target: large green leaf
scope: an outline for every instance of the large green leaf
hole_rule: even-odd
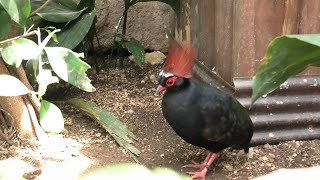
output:
[[[58,46],[73,49],[81,42],[88,32],[92,24],[95,17],[95,11],[94,11],[90,13],[86,13],[80,16],[80,18],[71,22],[65,27],[61,30],[61,32],[57,34],[57,38],[59,43],[57,43],[52,40],[49,41],[48,46]]]
[[[140,155],[140,151],[131,144],[130,143],[134,142],[129,138],[135,139],[137,139],[136,138],[132,132],[119,120],[111,114],[99,108],[94,102],[86,101],[82,99],[73,98],[65,102],[68,104],[83,111],[89,116],[93,119],[97,121],[103,128],[105,128],[108,133],[115,139],[117,143],[125,149],[126,149],[129,154],[136,160],[136,156]]]
[[[86,174],[82,177],[78,179],[83,180],[93,180],[100,179],[121,180],[127,180],[131,179],[136,180],[144,179],[149,180],[189,180],[192,178],[185,175],[182,175],[170,169],[166,168],[156,168],[152,170],[149,169],[143,166],[138,164],[126,163],[120,163],[122,164],[117,164],[115,165],[97,168]]]
[[[55,2],[62,5],[63,6],[68,8],[72,10],[77,10],[78,5],[77,5],[76,1],[72,0],[52,0]],[[83,9],[82,7],[81,9]]]
[[[79,57],[80,55],[66,48],[60,47],[46,47],[44,48],[51,66],[54,71],[60,78],[69,83],[83,90],[88,92],[92,92],[96,89],[91,85],[90,81],[91,80],[87,77],[86,72],[90,67],[87,63],[83,62]]]
[[[1,75],[0,76],[0,96],[17,96],[26,94],[30,92],[28,88],[18,79],[13,76],[3,74]]]
[[[10,16],[12,20],[21,25],[21,26],[25,26],[27,22],[27,20],[29,16],[31,11],[30,0],[0,0],[0,3]]]
[[[133,0],[134,3],[131,5],[134,5],[135,3],[142,2],[146,2],[157,1],[165,3],[171,6],[171,7],[175,12],[178,15],[181,11],[181,4],[180,0]]]
[[[4,60],[7,64],[19,67],[22,61],[23,60],[36,59],[39,53],[37,44],[31,40],[24,38],[21,38],[14,40],[9,43],[5,46],[1,52],[1,54]]]
[[[40,124],[44,131],[50,133],[56,134],[61,132],[64,128],[64,120],[61,112],[59,108],[53,104],[45,100],[43,100],[41,101],[40,114]]]
[[[62,1],[58,1],[57,0],[50,2],[48,5],[39,12],[36,14],[38,15],[44,19],[52,22],[59,23],[68,22],[73,20],[80,16],[80,14],[86,9],[78,10],[72,8],[74,8],[73,5],[69,5],[68,3],[62,3]],[[31,6],[32,4],[32,9],[35,10],[42,6],[47,0],[33,0]]]
[[[2,39],[9,33],[10,29],[10,24],[11,20],[10,17],[6,11],[0,7],[0,25],[1,23],[0,30],[0,40]]]
[[[88,13],[94,11],[95,7],[95,0],[80,0],[79,5],[78,3],[77,9],[80,9],[87,8],[85,11],[85,13]]]
[[[135,63],[139,65],[140,66],[144,64],[145,57],[145,53],[144,48],[140,42],[139,41],[132,38],[128,41],[119,41],[118,43],[124,48],[128,49],[129,52],[133,55]]]
[[[253,86],[252,103],[262,96],[271,92],[277,88],[290,77],[295,75],[301,72],[310,66],[320,66],[320,34],[312,34],[310,35],[288,35],[279,37],[273,40],[269,45],[266,52],[261,64],[258,69],[257,73],[253,79]]]
[[[39,85],[38,91],[39,95],[37,96],[42,97],[44,95],[47,89],[47,86],[54,83],[58,83],[59,81],[58,77],[52,75],[52,71],[47,69],[42,69],[39,72],[38,76],[37,74],[37,81]]]

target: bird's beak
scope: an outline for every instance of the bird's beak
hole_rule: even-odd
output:
[[[160,85],[159,84],[156,90],[156,94],[159,95],[163,93],[165,90],[166,92],[166,87],[164,87]]]

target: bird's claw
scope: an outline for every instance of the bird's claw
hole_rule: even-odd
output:
[[[192,163],[194,164],[188,164],[181,167],[186,168],[199,168],[201,170],[205,167],[207,167],[203,164],[201,164],[196,162],[192,160]]]
[[[190,178],[194,179],[199,178],[205,179],[207,172],[207,168],[204,168],[203,170],[195,172],[188,172],[186,173],[193,176]]]

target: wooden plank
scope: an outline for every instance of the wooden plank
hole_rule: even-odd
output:
[[[232,50],[233,28],[232,24],[233,18],[233,0],[215,0],[215,19],[214,42],[214,57],[212,57],[216,59],[215,64],[214,63],[216,73],[226,81],[232,84],[232,76],[233,72],[232,65]]]
[[[260,64],[260,60],[263,58],[266,49],[271,40],[275,38],[276,36],[280,36],[282,33],[284,19],[284,15],[285,1],[283,0],[255,0],[255,34],[254,32],[255,40],[255,58],[250,60],[254,63],[252,72],[254,73],[249,76],[253,76]],[[242,67],[245,68],[247,67]]]
[[[301,20],[299,28],[299,33],[302,34],[308,34],[319,33],[320,31],[320,21],[319,16],[320,18],[320,1],[318,0],[303,0],[301,6],[301,11],[302,17],[301,15]],[[320,68],[312,67],[310,68],[309,68],[301,74],[310,75],[320,74]]]
[[[299,27],[300,17],[301,5],[302,1],[300,0],[286,0],[285,4],[285,8],[284,10],[285,12],[283,25],[282,30],[282,34],[295,34],[299,33]]]
[[[214,13],[215,15],[214,2],[215,1],[209,0],[202,0],[200,4],[199,5],[199,36],[198,57],[200,61],[201,61],[210,69],[213,67],[216,62],[216,60],[214,57],[215,53],[214,52],[214,40],[215,22]]]
[[[232,59],[233,63],[233,77],[250,77],[254,73],[254,69],[255,65],[253,61],[255,58],[255,45],[254,30],[255,26],[254,22],[255,14],[255,1],[235,0],[233,6],[233,47],[233,55]]]

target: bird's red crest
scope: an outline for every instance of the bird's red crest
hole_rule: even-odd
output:
[[[192,74],[192,67],[194,63],[196,52],[195,50],[189,43],[185,42],[179,42],[175,41],[171,43],[169,48],[167,57],[164,66],[164,72],[173,74],[177,76],[187,78],[191,78]]]

